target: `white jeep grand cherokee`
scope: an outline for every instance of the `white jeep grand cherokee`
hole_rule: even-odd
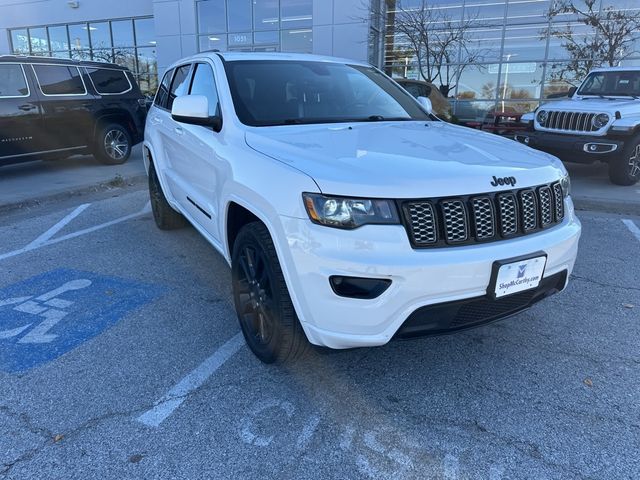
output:
[[[415,99],[380,71],[362,63],[307,55],[240,53],[203,53],[175,63],[164,76],[148,116],[144,146],[154,218],[160,229],[177,228],[188,220],[231,264],[235,305],[242,330],[250,348],[264,362],[280,362],[296,358],[309,343],[335,348],[383,345],[393,338],[455,331],[512,315],[565,288],[574,264],[581,228],[570,199],[567,172],[556,158],[496,136],[441,122],[430,113],[428,101]]]

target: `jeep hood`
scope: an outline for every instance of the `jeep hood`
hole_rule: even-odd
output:
[[[301,171],[313,178],[323,193],[339,195],[386,198],[410,198],[450,196],[513,189],[510,185],[492,186],[493,177],[515,177],[519,188],[555,181],[566,172],[560,161],[552,156],[498,136],[441,122],[424,122],[391,122],[261,127],[252,129],[246,133],[246,142],[253,149]]]

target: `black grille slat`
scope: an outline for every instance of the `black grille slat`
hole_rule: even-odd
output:
[[[418,245],[426,245],[435,244],[438,240],[436,222],[434,209],[432,204],[428,202],[423,202],[419,203],[410,203],[407,208],[409,216],[412,234],[414,243]]]
[[[564,217],[564,207],[562,187],[561,187],[560,183],[556,183],[552,185],[554,201],[554,218],[555,222],[561,222]]]
[[[519,225],[518,218],[518,210],[516,200],[513,193],[502,193],[498,195],[498,206],[501,228],[501,234],[504,236],[509,236],[517,234]]]
[[[537,217],[538,217],[536,196],[534,190],[524,190],[519,193],[522,216],[523,231],[528,232],[536,229],[538,225]]]
[[[471,200],[471,201],[475,230],[475,237],[479,240],[485,240],[495,237],[496,222],[494,205],[490,197],[478,197]]]
[[[538,193],[540,209],[540,219],[542,227],[545,227],[549,225],[553,222],[552,204],[551,193],[551,189],[547,186],[543,186],[538,189]]]
[[[478,242],[495,241],[533,233],[562,222],[565,215],[564,201],[560,182],[529,188],[451,198],[439,198],[402,201],[400,205],[405,219],[404,223],[413,248],[443,247],[449,245],[466,245]]]
[[[441,202],[441,208],[443,219],[445,235],[447,242],[452,243],[458,243],[466,241],[469,237],[468,226],[468,220],[465,205],[461,200],[447,200]]]

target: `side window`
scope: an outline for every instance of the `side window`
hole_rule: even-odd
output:
[[[413,96],[417,98],[418,97],[422,95],[421,90],[420,92],[420,87],[418,84],[410,83],[406,83],[402,85],[404,89],[408,92]]]
[[[28,96],[29,92],[23,70],[21,66],[17,64],[0,64],[0,97],[17,97]]]
[[[173,69],[166,72],[160,85],[154,100],[154,104],[159,107],[163,108],[167,108],[167,103],[169,92],[169,88],[171,80],[173,73]]]
[[[86,91],[80,75],[79,69],[75,66],[55,65],[32,65],[42,92],[44,95],[84,95]]]
[[[96,68],[86,68],[92,83],[99,94],[118,94],[126,92],[132,88],[132,87],[124,71],[119,70]]]
[[[209,105],[209,115],[214,117],[217,113],[218,101],[218,96],[213,72],[210,65],[202,63],[195,64],[195,71],[189,95],[202,95],[207,97]]]
[[[189,73],[192,65],[185,65],[178,68],[177,69],[173,79],[169,93],[167,105],[166,109],[171,110],[174,101],[176,97],[188,94],[189,82]]]

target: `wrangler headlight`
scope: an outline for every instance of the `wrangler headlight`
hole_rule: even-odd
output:
[[[609,121],[609,115],[605,113],[602,113],[595,116],[592,121],[593,126],[597,129],[599,129],[605,126]]]
[[[546,122],[548,118],[548,112],[544,110],[540,110],[537,114],[536,119],[537,117],[537,120],[540,125],[544,125]]]
[[[303,193],[303,199],[308,215],[314,223],[337,228],[348,229],[354,229],[366,224],[400,224],[397,208],[392,200],[352,198],[340,197],[311,193]]]

